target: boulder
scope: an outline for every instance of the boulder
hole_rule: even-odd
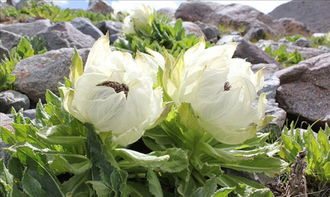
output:
[[[37,103],[40,98],[44,102],[46,89],[48,89],[53,92],[58,93],[57,87],[59,82],[63,82],[63,78],[68,76],[71,63],[71,59],[74,53],[74,49],[70,48],[64,48],[62,49],[49,51],[43,54],[34,56],[23,60],[16,64],[13,74],[16,75],[16,80],[14,86],[17,90],[27,95],[33,104]],[[78,51],[83,60],[85,61],[89,52],[89,49],[80,49]]]
[[[250,27],[245,34],[244,37],[245,40],[256,41],[260,40],[261,39],[266,39],[268,35],[268,31],[263,27],[260,24],[256,23],[250,26]]]
[[[0,30],[5,30],[19,35],[32,37],[43,31],[47,30],[47,28],[51,26],[51,24],[50,20],[46,19],[42,20],[37,20],[33,22],[29,23],[22,23],[4,24],[0,24]]]
[[[105,14],[109,14],[114,12],[113,8],[106,2],[102,0],[97,0],[93,1],[90,1],[87,11],[95,12]]]
[[[158,13],[163,15],[168,16],[169,19],[174,20],[175,20],[175,12],[176,10],[172,8],[162,8],[156,11],[158,12]]]
[[[92,23],[88,18],[78,17],[70,21],[72,25],[83,33],[92,37],[96,40],[101,36],[104,34],[95,26]]]
[[[282,109],[283,108],[290,115],[294,117],[309,121],[311,124],[319,119],[319,124],[330,124],[330,76],[330,53],[326,53],[301,62],[298,64],[276,72],[276,74],[280,80],[280,86],[277,90],[276,99]]]
[[[239,42],[244,39],[239,35],[235,34],[231,34],[233,35],[225,35],[221,37],[222,38],[218,40],[216,44],[220,45],[232,42]],[[235,33],[234,31],[233,33]]]
[[[276,50],[283,45],[285,45],[288,53],[292,53],[296,50],[301,54],[304,59],[308,59],[322,54],[330,52],[330,50],[326,48],[321,49],[317,48],[313,48],[303,47],[297,46],[290,42],[286,40],[281,40],[278,42],[271,40],[259,40],[256,44],[259,48],[264,49],[270,46],[271,46],[272,50]]]
[[[48,28],[45,31],[38,34],[37,35],[45,39],[47,43],[47,49],[50,50],[54,50],[62,48],[71,48],[75,47],[79,49],[80,48],[90,48],[96,40],[90,36],[83,33],[74,27],[71,23],[67,22],[61,22],[53,25]]]
[[[214,25],[206,24],[199,21],[195,22],[195,24],[197,24],[200,28],[204,34],[207,40],[211,42],[216,43],[220,37],[220,32],[218,28]]]
[[[297,39],[294,43],[294,45],[302,47],[308,47],[306,48],[310,47],[310,43],[308,39],[304,37]]]
[[[12,131],[14,131],[13,127],[10,125],[13,123],[13,119],[9,118],[6,114],[0,113],[0,127],[4,127]],[[6,162],[9,160],[10,156],[7,152],[3,151],[2,148],[5,148],[9,146],[3,142],[0,136],[0,159],[4,159],[5,163]]]
[[[49,1],[45,0],[20,0],[16,5],[16,7],[17,9],[21,9],[27,7],[28,7],[29,4],[28,3],[32,1],[39,3],[48,4],[50,4]]]
[[[21,109],[29,109],[30,105],[30,101],[28,97],[25,95],[19,92],[12,90],[8,90],[6,91],[0,92],[0,112],[6,113],[10,113],[12,107],[17,111],[19,111]]]
[[[255,72],[261,69],[264,69],[264,84],[263,88],[259,91],[259,94],[264,93],[267,95],[267,99],[266,114],[268,116],[272,116],[274,117],[271,123],[271,127],[277,129],[275,130],[280,131],[284,124],[286,119],[286,113],[283,109],[279,107],[277,102],[275,100],[276,95],[276,91],[280,84],[280,80],[279,79],[274,73],[279,70],[279,69],[278,65],[274,64],[254,64],[251,69]]]
[[[32,120],[36,118],[36,109],[27,109],[29,110],[24,110],[23,112],[23,116],[31,119]]]
[[[4,30],[1,29],[0,32],[0,40],[3,46],[9,50],[18,44],[21,37],[21,36],[18,35],[14,33]]]
[[[292,18],[280,18],[280,19],[275,22],[277,22],[283,26],[285,30],[285,34],[286,36],[295,35],[300,35],[307,36],[305,37],[311,36],[312,32],[308,29],[306,25]]]
[[[241,39],[238,43],[238,45],[233,57],[241,58],[245,59],[253,64],[265,63],[269,64],[273,64],[280,65],[274,58],[270,56],[262,50],[252,43],[243,39]]]
[[[185,33],[186,35],[193,34],[200,37],[205,37],[204,33],[203,32],[200,27],[196,24],[192,22],[182,22],[182,27],[185,29]],[[175,25],[175,21],[173,21],[169,24],[173,26]]]
[[[185,21],[193,21],[191,22],[202,21],[200,22],[216,25],[220,25],[228,27],[237,28],[235,29],[244,28],[249,29],[252,24],[258,23],[270,34],[276,34],[272,31],[282,31],[281,27],[276,23],[273,20],[270,16],[266,15],[259,11],[251,7],[245,5],[237,4],[222,5],[222,4],[211,2],[185,2],[187,3],[182,3],[176,11],[175,16],[176,18],[180,18]]]
[[[293,18],[305,24],[311,31],[316,32],[326,32],[330,31],[330,4],[328,0],[293,0],[281,5],[274,9],[269,15],[277,19],[285,17]]]
[[[122,31],[123,25],[121,22],[118,22],[109,20],[107,21],[103,21],[97,24],[96,23],[96,27],[100,29],[103,34],[107,34],[105,33],[109,32],[111,36],[113,34],[120,33]]]
[[[12,131],[13,131],[13,127],[10,125],[13,123],[13,119],[9,117],[5,114],[4,113],[0,113],[0,127],[4,127]],[[1,143],[1,137],[0,139],[0,145]]]

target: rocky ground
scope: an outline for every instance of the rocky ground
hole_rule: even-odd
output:
[[[177,10],[164,8],[157,12],[167,15],[174,20],[182,19],[186,33],[191,33],[204,37],[212,43],[221,44],[234,41],[239,43],[234,56],[246,59],[253,64],[254,72],[265,67],[265,85],[262,91],[267,93],[268,100],[267,115],[274,115],[273,125],[280,129],[290,121],[298,121],[297,127],[304,126],[303,122],[311,124],[317,121],[316,127],[322,127],[326,124],[330,125],[330,48],[326,46],[312,47],[308,38],[315,33],[325,33],[330,31],[329,11],[325,17],[325,21],[319,19],[319,8],[329,10],[330,3],[319,0],[317,4],[299,5],[294,1],[280,6],[268,15],[248,6],[237,4],[223,5],[218,3],[196,2],[190,2],[182,3]],[[0,25],[0,59],[9,52],[12,47],[16,46],[21,36],[40,36],[46,40],[48,52],[22,60],[16,65],[13,73],[17,76],[14,85],[14,90],[0,91],[0,126],[10,127],[11,118],[9,114],[12,107],[18,110],[24,108],[24,115],[33,118],[35,114],[34,108],[39,99],[44,102],[45,91],[48,89],[56,93],[58,82],[63,82],[63,78],[69,74],[69,68],[74,48],[77,48],[84,61],[90,48],[97,39],[106,32],[110,32],[112,43],[121,38],[122,22],[107,20],[94,25],[88,18],[76,18],[68,22],[53,23],[47,19],[32,19],[23,23],[11,23],[7,20]],[[305,60],[286,68],[279,62],[264,51],[270,45],[274,51],[285,43],[288,52],[298,51]],[[113,12],[112,8],[105,4],[92,4],[89,9],[95,12]],[[293,42],[279,38],[298,34],[305,36]],[[305,11],[290,12],[301,8]],[[314,25],[314,21],[321,21]],[[304,13],[309,13],[308,18]]]

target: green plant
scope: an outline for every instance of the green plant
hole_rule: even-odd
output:
[[[282,63],[285,68],[298,63],[303,60],[303,58],[301,54],[296,50],[295,50],[291,53],[290,54],[287,50],[287,46],[285,45],[281,45],[278,49],[274,50],[273,50],[271,46],[268,46],[265,50],[266,53],[275,58],[275,60],[281,63]]]
[[[19,10],[13,7],[5,8],[0,8],[1,14],[1,19],[6,21],[6,18],[9,18],[15,21],[18,20],[23,20],[29,18],[43,18],[48,19],[53,22],[58,22],[69,21],[77,17],[82,17],[89,18],[93,23],[97,23],[106,20],[122,20],[124,15],[123,16],[119,15],[115,16],[112,14],[105,14],[83,11],[85,10],[76,10],[64,9],[64,10],[57,6],[34,2],[29,2],[28,6]]]
[[[286,40],[290,42],[294,42],[303,37],[302,35],[296,35],[292,36],[289,36],[285,37]]]
[[[320,46],[325,46],[330,47],[330,36],[325,36],[317,37],[312,36],[311,38],[310,36],[311,45],[312,47],[317,48]],[[330,33],[328,34],[330,35]]]
[[[280,151],[279,156],[290,163],[294,162],[297,155],[300,151],[305,150],[307,151],[307,155],[306,159],[307,165],[307,169],[306,174],[315,177],[320,181],[324,183],[329,183],[330,179],[330,144],[329,140],[330,136],[330,129],[327,125],[324,129],[320,129],[316,134],[309,126],[307,130],[299,129],[294,129],[294,125],[292,123],[290,129],[286,127],[284,129],[281,136],[282,146]]]
[[[236,31],[240,33],[240,34],[244,34],[242,33],[246,32],[247,28],[248,27],[244,26],[236,27],[224,25],[218,25],[218,28],[221,33],[225,34],[229,34],[234,31]]]
[[[146,52],[145,47],[149,48],[156,51],[160,52],[164,49],[168,50],[168,52],[176,57],[178,55],[194,45],[201,39],[193,34],[186,35],[181,20],[177,20],[173,26],[169,24],[168,18],[162,15],[157,14],[153,22],[149,32],[139,31],[133,34],[128,34],[125,36],[128,43],[121,41],[114,44],[118,49],[131,50],[135,55],[136,51]],[[207,46],[210,46],[211,44],[207,42]]]
[[[10,74],[14,69],[16,64],[21,60],[26,58],[31,57],[37,54],[41,54],[46,52],[47,51],[45,47],[45,42],[42,38],[38,37],[32,37],[31,39],[24,37],[22,37],[19,42],[18,45],[10,50],[9,57],[5,57],[0,63],[0,91],[14,88],[12,86],[12,85],[15,81],[15,76]]]

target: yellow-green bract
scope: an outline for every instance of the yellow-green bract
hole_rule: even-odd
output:
[[[62,94],[64,95],[63,104],[65,109],[81,122],[85,122],[93,124],[97,132],[112,132],[113,141],[124,146],[135,142],[142,136],[145,130],[155,122],[163,110],[162,103],[162,90],[159,88],[153,89],[153,80],[156,74],[153,70],[158,70],[158,65],[153,56],[140,53],[135,59],[128,53],[110,50],[108,34],[96,41],[89,54],[84,70],[83,69],[81,60],[77,59],[77,51],[73,62],[70,74],[71,87],[61,87]]]
[[[205,50],[205,42],[202,41],[190,49],[175,62],[168,54],[163,79],[164,88],[167,93],[177,104],[190,103],[198,121],[200,126],[210,133],[214,138],[223,143],[230,144],[238,144],[255,136],[256,131],[262,127],[265,121],[264,117],[266,100],[266,96],[262,94],[256,103],[257,93],[263,86],[263,72],[262,70],[254,74],[251,69],[251,64],[242,59],[236,58],[232,58],[236,48],[235,43],[211,47]]]

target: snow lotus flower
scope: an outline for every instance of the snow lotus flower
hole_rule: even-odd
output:
[[[190,104],[200,126],[220,142],[228,144],[238,144],[255,136],[256,131],[261,127],[264,120],[264,116],[266,100],[265,95],[261,95],[258,100],[257,92],[263,87],[263,74],[262,70],[254,74],[251,69],[251,64],[242,59],[232,58],[236,47],[235,43],[211,47],[205,50],[205,43],[202,41],[190,49],[176,62],[174,66],[167,66],[165,69],[164,85],[167,93],[177,104],[186,103]]]
[[[127,34],[135,33],[137,29],[138,30],[143,30],[147,28],[147,27],[151,25],[153,19],[153,15],[155,11],[150,6],[144,5],[142,5],[138,7],[133,9],[129,12],[129,14],[124,20],[123,28],[123,32]]]
[[[143,135],[144,131],[154,123],[162,112],[162,92],[161,88],[153,89],[153,72],[145,72],[146,69],[150,69],[154,66],[158,69],[156,64],[147,65],[156,62],[150,60],[154,56],[148,55],[149,61],[144,62],[146,55],[141,56],[135,59],[128,53],[110,50],[108,34],[97,40],[90,52],[85,67],[84,72],[82,72],[82,66],[79,68],[73,64],[70,75],[71,87],[62,87],[61,89],[64,96],[63,103],[65,109],[81,122],[93,124],[97,132],[112,132],[112,137],[114,142],[124,146],[132,143],[136,141]]]

